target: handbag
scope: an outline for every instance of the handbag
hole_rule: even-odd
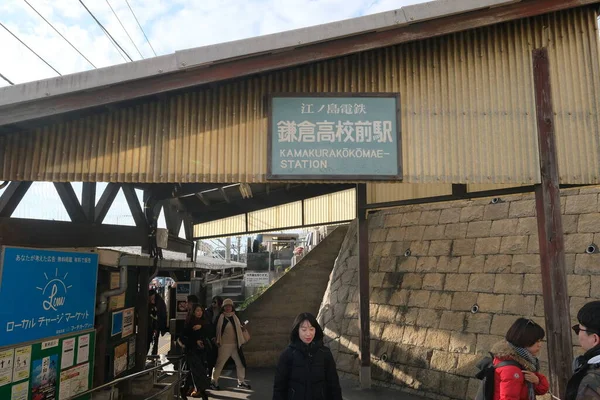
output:
[[[245,343],[248,343],[250,341],[251,337],[250,333],[248,331],[245,327],[242,327],[242,333]]]

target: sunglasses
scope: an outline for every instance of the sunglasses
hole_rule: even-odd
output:
[[[588,332],[588,334],[598,334],[596,331],[588,329],[585,329],[581,328],[579,324],[575,324],[577,325],[572,326],[572,330],[578,335],[579,335],[580,331],[587,332]]]

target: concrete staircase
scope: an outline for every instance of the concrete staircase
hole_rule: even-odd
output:
[[[297,264],[244,310],[240,313],[241,321],[249,320],[248,329],[251,335],[251,341],[243,348],[248,367],[272,367],[276,365],[280,354],[288,344],[293,321],[300,312],[310,312],[317,316],[322,300],[328,284],[330,275],[349,226],[345,225],[336,228],[314,248]]]
[[[227,282],[226,286],[224,286],[220,295],[223,299],[228,298],[232,299],[234,302],[234,304],[239,304],[245,300],[243,292],[243,278],[235,278],[237,279],[232,279]]]

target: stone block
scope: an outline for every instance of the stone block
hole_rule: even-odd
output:
[[[567,284],[568,292],[569,296],[584,297],[590,297],[590,286],[591,280],[589,275],[582,275],[584,276],[576,275],[567,275]],[[600,266],[597,267],[600,269]]]
[[[590,275],[600,275],[600,253],[595,253],[593,254],[577,254],[575,262],[575,273],[579,275],[589,274]]]
[[[457,365],[458,358],[458,354],[440,350],[434,350],[432,354],[431,362],[430,364],[432,369],[433,369],[449,373],[454,373]]]
[[[382,287],[387,288],[391,288],[395,289],[400,288],[403,280],[404,273],[392,272],[390,273],[385,273],[384,279],[382,283]]]
[[[440,384],[441,392],[446,396],[457,399],[465,399],[466,394],[469,380],[469,378],[461,377],[454,375],[446,374],[442,376],[441,386]]]
[[[453,332],[451,334],[448,350],[455,353],[466,353],[466,354],[474,352],[476,344],[476,335],[471,333]]]
[[[516,320],[519,317],[514,315],[509,315],[495,314],[493,317],[490,332],[488,333],[495,335],[504,336],[508,330]]]
[[[400,307],[399,312],[396,317],[396,321],[398,324],[409,325],[413,326],[417,324],[418,313],[420,309],[415,307],[409,308],[404,308]]]
[[[444,225],[429,225],[431,226],[426,226],[423,236],[423,240],[437,240],[444,239],[445,237],[445,232],[446,226]]]
[[[372,242],[383,242],[387,241],[387,238],[389,234],[389,229],[379,228],[378,229],[374,229],[369,232],[369,241]]]
[[[594,236],[592,233],[580,233],[576,234],[568,234],[564,235],[565,241],[565,253],[584,254],[587,246],[593,242]]]
[[[512,263],[513,256],[500,254],[501,255],[490,255],[486,256],[484,267],[484,273],[506,273],[510,272]]]
[[[516,233],[519,220],[517,219],[505,219],[501,220],[496,220],[491,222],[491,226],[489,236],[508,236],[515,235]]]
[[[565,268],[567,273],[569,274],[573,274],[574,272],[576,260],[576,254],[565,254],[565,262],[566,260]]]
[[[377,338],[381,336],[385,324],[371,321],[370,324],[370,336],[373,338]]]
[[[400,257],[404,257],[405,255],[406,250],[408,250],[410,246],[410,242],[404,241],[399,241],[395,242],[388,242],[391,243],[391,247],[390,254],[393,256]]]
[[[450,332],[445,330],[433,329],[428,329],[425,343],[425,347],[429,349],[447,351],[448,349],[450,338]]]
[[[509,218],[535,217],[536,213],[536,209],[535,200],[523,200],[519,201],[515,201],[510,203]]]
[[[387,235],[385,241],[390,242],[399,242],[404,240],[405,238],[406,231],[406,227],[397,227],[395,228],[391,228],[387,230]]]
[[[483,272],[484,268],[485,260],[485,256],[461,256],[461,262],[459,268],[459,273],[478,273]]]
[[[537,217],[527,217],[525,218],[519,218],[517,227],[516,232],[517,235],[528,235],[537,234],[538,232]]]
[[[499,220],[508,218],[509,212],[509,203],[504,202],[500,202],[495,204],[489,204],[485,206],[483,218],[485,220]]]
[[[369,259],[369,271],[373,272],[377,272],[379,269],[379,265],[381,258],[382,257],[376,256],[370,256]]]
[[[562,217],[563,233],[567,234],[572,233],[577,233],[578,231],[578,226],[580,218],[580,215],[576,214],[568,214],[564,215],[563,213]]]
[[[537,234],[533,235],[530,235],[529,237],[527,253],[532,254],[539,254],[539,239]]]
[[[477,302],[478,293],[466,292],[468,293],[464,293],[454,294],[451,306],[452,310],[457,311],[470,311],[472,306]]]
[[[447,274],[446,276],[444,290],[456,292],[457,291],[466,291],[468,288],[468,284],[469,276],[466,274]]]
[[[498,294],[521,294],[522,290],[523,282],[523,275],[507,274],[496,274],[494,292]]]
[[[439,219],[438,223],[441,224],[454,224],[459,222],[461,213],[461,209],[455,208],[449,208],[447,209],[441,210],[440,218]]]
[[[403,340],[402,338],[402,343],[414,346],[423,346],[425,341],[427,330],[426,328],[422,328],[414,326],[406,326],[404,329]]]
[[[438,310],[434,310],[426,308],[421,308],[419,312],[416,325],[421,327],[436,328],[440,325],[439,324],[440,318],[442,311]]]
[[[582,195],[585,194],[596,194],[600,193],[600,188],[597,186],[592,186],[590,187],[581,187],[577,193]],[[563,192],[562,189],[561,192]]]
[[[441,316],[439,328],[452,331],[462,331],[464,328],[464,322],[466,314],[465,312],[444,311]]]
[[[450,255],[452,244],[452,240],[434,240],[430,242],[429,252],[429,256],[446,256]]]
[[[511,270],[512,273],[516,273],[518,274],[523,273],[530,274],[535,273],[539,273],[541,269],[541,265],[540,256],[536,254],[518,254],[514,255]]]
[[[484,215],[484,206],[469,206],[461,209],[460,222],[468,222],[482,220]]]
[[[441,383],[442,373],[438,371],[434,371],[429,369],[420,369],[417,375],[417,379],[422,383],[422,389],[427,391],[434,392],[439,392]]]
[[[489,237],[492,223],[491,221],[475,221],[473,222],[469,222],[466,237],[470,238]]]
[[[409,226],[418,225],[421,215],[421,211],[414,211],[410,212],[407,212],[403,214],[402,222],[401,225],[404,226]]]
[[[534,315],[539,317],[543,317],[545,315],[544,311],[544,307],[543,296],[536,296],[536,303]]]
[[[393,257],[381,257],[379,264],[379,269],[378,267],[379,272],[395,272],[396,270],[396,257],[392,256]]]
[[[503,254],[522,254],[527,253],[528,244],[529,236],[523,235],[525,236],[510,236],[502,237],[500,251]]]
[[[394,288],[374,288],[371,294],[370,299],[371,303],[376,304],[388,304],[390,299],[392,295],[395,290]]]
[[[467,377],[471,377],[478,373],[479,369],[475,366],[481,358],[479,355],[473,354],[460,354],[457,365],[457,371],[456,369],[457,374],[463,376]]]
[[[587,298],[582,297],[578,297],[572,296],[574,297],[570,297],[569,303],[570,307],[570,314],[573,320],[575,320],[578,313],[579,309],[589,301],[592,300]]]
[[[490,333],[490,329],[492,320],[492,314],[482,313],[473,314],[469,312],[466,316],[466,327],[465,332],[472,333],[479,333],[486,334]]]
[[[452,295],[451,293],[436,291],[432,291],[431,294],[428,307],[432,309],[436,309],[449,310],[451,309]]]
[[[427,256],[430,243],[429,241],[412,241],[410,247],[411,255],[414,256]]]
[[[402,287],[404,289],[420,289],[422,288],[423,280],[423,276],[422,274],[412,273],[406,273],[403,278]]]
[[[445,233],[445,237],[448,239],[464,239],[466,236],[468,225],[467,223],[458,223],[454,224],[446,225]]]
[[[504,310],[503,310],[505,314],[513,314],[517,316],[530,315],[534,315],[535,303],[535,295],[506,295],[504,303]]]
[[[411,290],[408,303],[408,307],[427,307],[430,299],[431,292],[426,290]]]
[[[442,290],[444,285],[445,274],[431,273],[433,274],[425,274],[422,285],[422,289],[435,290]]]
[[[414,272],[416,269],[417,261],[417,257],[410,257],[398,256],[396,262],[396,270],[399,272]]]
[[[395,306],[404,306],[408,305],[409,291],[407,290],[396,290],[394,292],[389,300],[389,304]]]
[[[600,213],[594,213],[592,214],[583,214],[579,216],[579,219],[577,231],[580,233],[595,233],[600,231]]]
[[[600,288],[600,276],[590,276],[591,286],[591,288]]]
[[[476,239],[475,248],[474,252],[478,255],[482,255],[497,254],[500,249],[501,239],[503,238],[497,237],[492,237],[488,238],[480,238]]]
[[[437,266],[436,268],[437,272],[448,272],[453,273],[458,272],[459,266],[461,261],[461,257],[446,257],[442,256],[438,258]]]
[[[541,272],[536,274],[525,274],[523,287],[522,294],[542,294],[542,289]]]
[[[396,306],[384,305],[380,305],[376,317],[376,321],[384,323],[395,323],[395,318],[398,312],[398,307]]]
[[[425,230],[426,227],[422,225],[417,225],[415,226],[410,226],[406,228],[405,236],[404,240],[407,241],[422,241]]]
[[[457,256],[468,256],[474,254],[475,246],[476,239],[458,239],[454,240],[452,250],[452,255]]]
[[[586,194],[584,195],[572,196],[568,196],[566,201],[565,214],[579,214],[594,213],[598,212],[598,194]]]
[[[423,211],[420,218],[419,223],[421,225],[437,225],[439,221],[441,213],[441,210],[431,210],[429,211]]]
[[[383,329],[383,331],[381,336],[381,340],[398,343],[402,342],[404,331],[404,327],[394,324],[386,324]]]
[[[489,293],[493,292],[494,287],[495,275],[493,274],[474,274],[476,273],[470,275],[468,290],[471,292],[480,292]]]
[[[500,336],[496,335],[489,335],[479,334],[477,335],[476,354],[480,355],[482,354],[487,356],[492,348],[494,344],[504,339],[504,335],[508,329],[508,326],[506,329]],[[509,326],[514,322],[514,319],[511,319]],[[493,324],[492,329],[493,331]]]
[[[504,296],[506,295],[498,294],[480,293],[477,298],[477,303],[479,307],[479,312],[490,313],[498,313],[502,312],[504,304]]]
[[[391,214],[385,216],[384,225],[385,228],[389,228],[401,226],[403,215],[404,214]]]
[[[435,257],[418,257],[417,265],[416,268],[416,272],[431,272],[436,271],[438,259]]]

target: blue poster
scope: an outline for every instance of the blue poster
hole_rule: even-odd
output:
[[[57,374],[57,369],[58,355],[54,354],[37,360],[34,360],[32,364],[33,368],[31,389],[32,395],[32,399],[39,400],[56,400]]]
[[[120,311],[118,312],[114,312],[112,315],[112,321],[111,336],[115,336],[121,333],[122,332],[123,320],[123,313],[124,312]]]
[[[98,263],[98,255],[93,253],[64,252],[58,251],[5,247],[2,252],[0,269],[0,347],[7,346],[90,329],[94,327],[95,305]]]

